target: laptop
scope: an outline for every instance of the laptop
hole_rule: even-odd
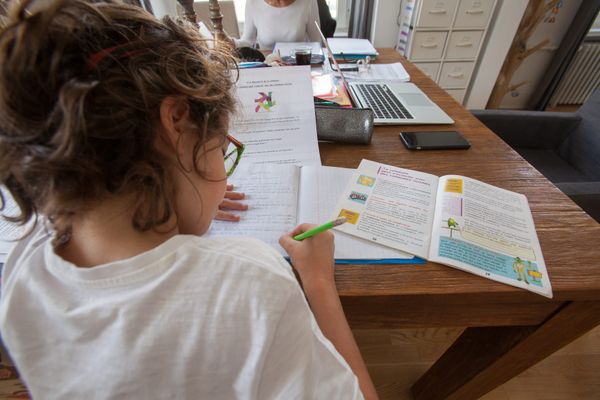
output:
[[[317,25],[318,29],[321,35],[321,39],[330,55],[337,70],[352,100],[357,107],[373,109],[374,115],[374,125],[431,124],[450,124],[455,123],[443,110],[432,101],[413,83],[393,81],[355,81],[347,82],[327,42]]]

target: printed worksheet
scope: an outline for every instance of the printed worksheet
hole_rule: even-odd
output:
[[[349,222],[336,228],[336,230],[394,248],[411,253],[423,258],[428,257],[438,180],[436,176],[416,171],[393,167],[367,160],[362,160],[337,205],[333,217],[345,217]]]
[[[283,68],[255,68],[239,70],[239,78],[236,85],[236,92],[238,104],[237,111],[230,124],[230,133],[246,146],[242,162],[305,165],[321,165],[317,136],[315,116],[310,70],[310,66],[291,66]]]
[[[527,199],[524,195],[499,188],[464,176],[447,175],[440,178],[438,189],[438,205],[436,209],[429,260],[453,266],[457,268],[515,286],[522,287],[551,297],[551,287]]]

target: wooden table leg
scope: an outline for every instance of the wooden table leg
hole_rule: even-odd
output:
[[[548,356],[593,328],[600,323],[600,302],[582,301],[567,303],[540,325],[534,326],[468,328],[442,356],[412,387],[412,394],[416,400],[443,399],[476,399],[512,378]]]

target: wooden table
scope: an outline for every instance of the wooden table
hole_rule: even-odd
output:
[[[349,323],[354,329],[455,326],[467,328],[448,350],[411,388],[415,399],[466,399],[479,397],[527,369],[600,323],[600,225],[596,222],[451,97],[411,64],[391,49],[382,49],[378,61],[386,62],[402,61],[414,82],[456,121],[455,125],[403,126],[377,126],[370,146],[320,143],[321,160],[324,165],[356,168],[362,158],[438,175],[461,174],[513,191],[525,194],[530,204],[554,294],[551,300],[530,292],[492,281],[435,263],[421,265],[336,265],[336,282]],[[397,136],[401,130],[459,130],[473,144],[470,150],[412,152],[405,149]]]

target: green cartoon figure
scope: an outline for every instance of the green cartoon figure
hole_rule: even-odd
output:
[[[448,228],[454,228],[459,229],[459,224],[452,218],[448,218],[447,222]]]
[[[460,228],[458,222],[454,219],[450,217],[449,217],[446,222],[447,222],[447,227],[450,231],[450,238],[452,238],[453,229],[454,230],[460,230]]]
[[[525,268],[525,264],[524,263],[520,258],[521,257],[516,257],[514,262],[513,265],[513,271],[518,273],[518,281],[524,280],[525,283],[528,284]],[[522,276],[524,278],[521,278],[521,274]]]

